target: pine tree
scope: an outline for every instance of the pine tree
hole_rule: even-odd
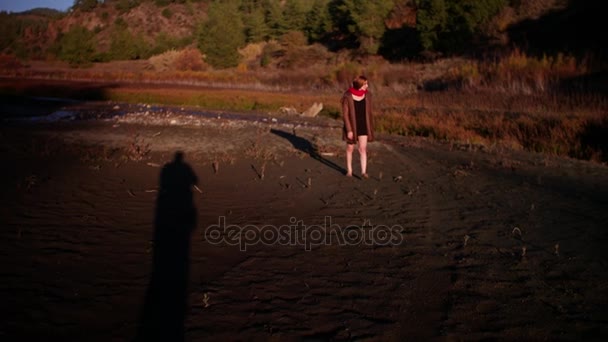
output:
[[[287,31],[303,31],[305,27],[306,23],[306,16],[310,6],[305,0],[290,0],[286,2],[284,13],[285,23]]]
[[[418,10],[416,27],[419,33],[420,40],[424,49],[447,52],[457,52],[461,51],[470,45],[475,37],[485,35],[481,30],[483,24],[487,22],[508,4],[508,0],[453,0],[449,1],[441,0],[416,0]]]
[[[448,16],[447,7],[444,0],[417,0],[416,3],[417,8],[416,27],[419,33],[420,41],[424,50],[432,50],[437,44],[439,40],[439,35],[444,31],[447,26]]]
[[[310,10],[307,14],[306,20],[305,31],[308,38],[311,42],[320,41],[332,31],[333,25],[329,9],[329,0],[315,0]]]
[[[76,26],[59,38],[59,51],[58,55],[60,59],[68,62],[74,66],[85,65],[92,62],[97,52],[96,49],[96,45],[94,39],[94,33],[83,27]]]
[[[265,0],[263,4],[265,11],[265,18],[266,24],[270,31],[270,38],[277,38],[281,36],[287,32],[286,24],[280,0]]]
[[[125,27],[120,26],[115,29],[112,34],[109,55],[114,60],[134,60],[148,57],[150,49],[149,49],[142,34],[135,36]]]
[[[266,24],[264,14],[262,9],[256,9],[251,13],[244,15],[244,21],[246,38],[247,42],[259,42],[263,41],[267,39],[269,35],[269,30]]]
[[[357,36],[361,45],[360,49],[369,54],[376,54],[380,46],[381,39],[386,29],[385,21],[388,16],[395,5],[394,0],[345,0],[344,3],[349,12],[351,18],[354,24],[349,27],[349,30]]]
[[[235,1],[225,1],[215,0],[210,4],[208,12],[208,18],[201,26],[199,33],[199,48],[206,56],[206,62],[217,68],[225,68],[237,66],[240,60],[240,56],[238,49],[244,45],[245,41],[244,29],[238,5]]]

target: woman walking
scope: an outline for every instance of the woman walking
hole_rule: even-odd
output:
[[[370,92],[368,90],[368,82],[366,76],[358,76],[353,80],[352,85],[343,95],[341,101],[343,118],[344,122],[343,137],[347,144],[346,152],[347,176],[351,177],[353,173],[352,164],[352,158],[355,144],[358,144],[358,149],[360,157],[361,171],[362,178],[369,178],[367,171],[367,143],[374,141],[372,113],[372,100]]]

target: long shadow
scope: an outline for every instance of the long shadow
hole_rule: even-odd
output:
[[[272,133],[287,140],[297,149],[308,154],[314,159],[331,168],[343,174],[346,174],[346,170],[335,163],[321,156],[310,141],[306,139],[284,131],[275,129],[271,129],[271,133]]]
[[[100,83],[69,81],[35,80],[0,78],[0,118],[22,118],[42,116],[46,116],[59,110],[72,108],[80,104],[92,101],[104,101],[109,99],[108,94],[109,90],[118,86],[118,84],[112,83]]]
[[[191,236],[196,224],[197,211],[193,201],[192,187],[197,184],[197,177],[190,166],[184,162],[184,156],[182,152],[176,152],[173,161],[164,165],[160,175],[159,190],[156,204],[153,259],[153,267],[140,318],[136,341],[184,341],[184,321],[186,317],[187,307]]]
[[[608,117],[604,117],[602,120],[588,122],[583,129],[578,135],[578,139],[580,142],[582,149],[582,155],[576,156],[576,157],[588,159],[592,158],[593,154],[597,154],[601,161],[608,162]]]

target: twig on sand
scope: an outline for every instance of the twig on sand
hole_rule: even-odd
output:
[[[470,238],[470,236],[469,235],[465,235],[464,238],[464,243],[463,248],[466,247]]]
[[[160,167],[160,165],[156,163],[151,162],[147,162],[147,165],[153,167]]]
[[[368,194],[362,190],[357,187],[354,189],[361,194],[366,197],[367,200],[373,200],[374,198],[374,197]],[[363,202],[360,203],[363,205],[365,205],[365,203]]]
[[[210,298],[208,293],[204,293],[203,298],[203,304],[205,308],[209,307],[210,306],[209,302]]]
[[[299,177],[296,177],[296,179],[300,184],[303,188],[307,188],[308,186],[308,184],[300,179]]]
[[[136,196],[132,190],[130,189],[128,189],[127,192],[131,197],[136,197]]]
[[[264,162],[261,167],[260,179],[263,180],[265,177],[265,172],[267,161],[264,161]]]
[[[252,164],[251,165],[252,170],[256,173],[256,174],[259,179],[263,179],[263,177],[262,173],[259,172],[256,167]]]
[[[512,235],[515,237],[516,236],[518,236],[521,241],[522,235],[522,233],[519,227],[514,227],[512,231]]]
[[[203,193],[201,189],[196,185],[194,185],[194,189],[198,191],[198,192],[202,194]]]

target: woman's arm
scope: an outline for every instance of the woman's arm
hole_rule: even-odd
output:
[[[349,132],[353,132],[352,125],[351,121],[350,123],[349,106],[348,100],[345,95],[344,97],[343,95],[342,102],[342,109],[343,119],[347,133]]]

